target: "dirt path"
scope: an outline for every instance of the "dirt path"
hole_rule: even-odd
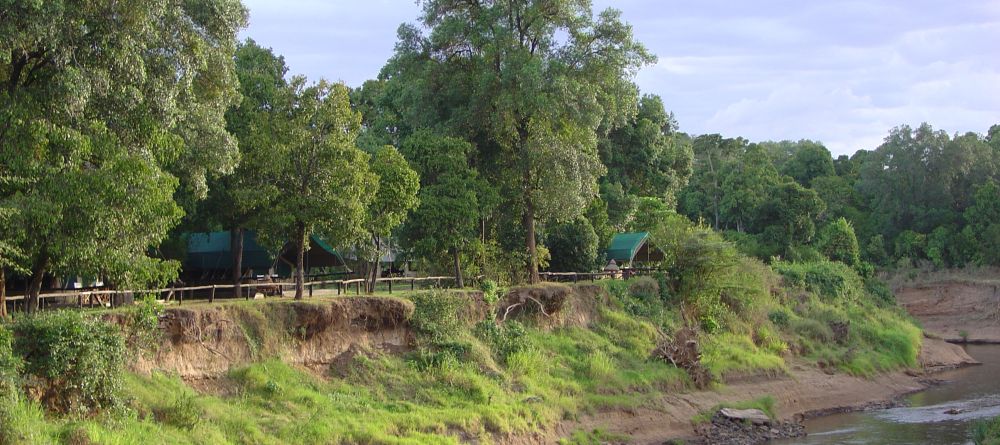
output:
[[[840,374],[828,374],[814,366],[801,362],[790,364],[789,375],[756,379],[728,384],[714,391],[702,391],[665,396],[656,406],[626,411],[602,412],[573,421],[564,422],[554,431],[547,435],[539,434],[532,437],[522,437],[500,442],[512,444],[532,444],[555,443],[558,438],[567,437],[575,431],[591,431],[595,429],[629,436],[634,444],[663,444],[666,440],[691,438],[696,435],[691,419],[700,413],[722,403],[740,402],[767,396],[775,398],[777,415],[783,420],[789,420],[801,415],[822,411],[848,410],[894,399],[899,396],[926,388],[928,380],[926,374],[897,372],[885,374],[869,379]],[[926,339],[919,361],[930,370],[938,370],[976,362],[959,347],[936,339]]]
[[[898,301],[911,315],[920,320],[925,330],[929,333],[949,341],[961,341],[965,332],[968,342],[1000,343],[1000,282],[992,280],[949,280],[924,284],[898,287],[895,291]]]

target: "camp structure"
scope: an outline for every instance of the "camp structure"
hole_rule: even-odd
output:
[[[229,231],[202,233],[191,233],[187,235],[187,250],[183,264],[183,275],[188,283],[226,280],[232,277],[232,269],[233,255]],[[243,277],[254,278],[261,275],[286,277],[291,275],[295,267],[295,253],[292,243],[287,243],[276,256],[272,254],[257,242],[256,235],[253,231],[245,230],[243,234],[243,254],[242,261]],[[309,240],[310,244],[304,258],[306,271],[321,269],[328,274],[342,274],[350,272],[343,258],[339,252],[319,237],[312,235]]]
[[[623,268],[633,268],[651,265],[654,262],[662,261],[664,258],[663,252],[650,245],[648,232],[637,232],[633,233],[619,233],[614,236],[606,252],[606,260],[615,260],[615,263]]]

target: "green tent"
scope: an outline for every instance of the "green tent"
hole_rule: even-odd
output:
[[[203,233],[191,233],[187,235],[187,253],[183,263],[183,272],[190,277],[224,275],[231,269],[232,261],[230,231],[219,231]],[[289,275],[295,262],[293,249],[287,244],[276,258],[256,241],[256,234],[252,231],[244,231],[242,265],[244,269],[252,269],[256,273],[265,273],[273,268],[275,272],[281,275]],[[306,254],[306,268],[323,267],[327,268],[346,267],[346,263],[338,251],[314,234],[310,239],[310,247]]]
[[[648,240],[649,236],[648,232],[637,232],[633,233],[621,233],[614,236],[607,250],[606,259],[613,260],[620,265],[625,266],[629,266],[635,263],[642,263],[660,261],[664,258],[662,252],[650,246]]]

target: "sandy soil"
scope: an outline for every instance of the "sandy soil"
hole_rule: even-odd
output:
[[[811,416],[820,412],[844,411],[894,399],[899,396],[926,388],[929,381],[927,374],[916,372],[894,372],[868,379],[839,374],[828,374],[812,365],[794,361],[789,367],[789,375],[754,379],[730,383],[713,391],[700,391],[666,396],[653,406],[627,411],[602,412],[573,421],[566,421],[547,434],[538,433],[530,437],[509,438],[499,442],[511,444],[550,444],[577,431],[590,431],[595,429],[631,436],[631,444],[662,444],[669,439],[688,439],[696,436],[692,418],[720,403],[745,401],[769,395],[775,399],[777,415],[783,420],[790,420],[800,416]],[[933,371],[975,363],[960,347],[935,339],[926,339],[919,360]]]
[[[912,315],[920,320],[925,330],[929,333],[949,341],[962,341],[962,332],[967,333],[968,342],[1000,343],[1000,282],[983,280],[963,280],[959,281],[945,281],[895,288],[898,302]]]

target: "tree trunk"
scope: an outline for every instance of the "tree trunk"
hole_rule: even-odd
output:
[[[453,256],[453,262],[455,278],[456,287],[460,289],[465,287],[461,269],[460,252],[458,248],[452,248]]]
[[[230,231],[231,243],[232,265],[232,280],[234,297],[238,297],[241,295],[242,269],[242,262],[244,247],[243,235],[245,230],[239,227]]]
[[[296,232],[296,256],[297,260],[296,265],[296,272],[295,299],[300,301],[303,297],[304,291],[304,272],[305,267],[304,260],[306,237],[305,223],[299,223]]]
[[[376,289],[377,280],[380,274],[381,256],[381,246],[380,237],[373,235],[372,240],[374,247],[374,260],[369,261],[366,273],[366,290],[368,294],[373,294]]]
[[[535,227],[534,208],[533,203],[528,193],[526,193],[525,200],[525,205],[522,223],[525,229],[526,245],[528,256],[527,270],[529,283],[536,284],[540,282],[538,266],[535,232]]]
[[[39,309],[39,296],[49,262],[47,256],[43,254],[38,259],[32,269],[32,275],[27,294],[25,310],[29,313],[33,313]]]
[[[6,297],[6,278],[5,273],[6,269],[4,267],[0,267],[0,320],[7,318]]]

